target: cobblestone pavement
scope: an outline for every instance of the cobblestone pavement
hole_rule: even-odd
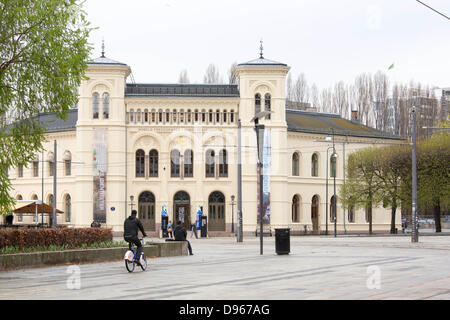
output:
[[[237,243],[234,238],[191,239],[194,255],[188,256],[150,259],[149,268],[144,272],[137,270],[133,273],[127,273],[123,261],[73,266],[60,266],[0,272],[0,299],[131,299],[222,300],[261,299],[272,300],[327,299],[450,299],[450,236],[423,236],[417,244],[411,243],[411,238],[406,236],[386,237],[305,237],[290,237],[291,254],[278,256],[275,252],[275,237],[264,237],[264,255],[260,255],[259,238],[252,237],[244,238],[244,243]],[[157,238],[150,241],[163,241]]]

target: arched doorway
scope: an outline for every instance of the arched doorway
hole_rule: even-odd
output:
[[[314,195],[316,196],[313,196],[311,206],[311,218],[313,230],[314,233],[318,233],[319,231],[319,199],[318,195]]]
[[[178,191],[174,196],[174,209],[173,214],[174,212],[173,220],[176,225],[177,221],[181,221],[183,226],[186,230],[190,230],[190,198],[189,194],[183,191]]]
[[[211,193],[208,200],[208,231],[225,231],[225,196],[220,192],[216,191]]]
[[[154,231],[155,229],[155,198],[152,192],[145,191],[140,194],[138,201],[138,217],[141,221],[145,230]]]
[[[297,223],[300,222],[300,203],[299,196],[295,194],[292,200],[292,208],[291,212],[292,216],[292,221],[293,223]]]

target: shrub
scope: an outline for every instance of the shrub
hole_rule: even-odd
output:
[[[88,245],[112,240],[112,229],[96,228],[57,228],[55,229],[6,229],[0,230],[0,248],[10,247],[14,246],[21,249],[25,248],[41,246],[45,247],[54,246],[74,246],[79,247],[83,245],[83,244]]]

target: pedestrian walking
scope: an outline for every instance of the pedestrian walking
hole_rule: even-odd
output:
[[[168,225],[167,226],[167,231],[170,239],[173,239],[173,230],[172,221],[169,221]]]

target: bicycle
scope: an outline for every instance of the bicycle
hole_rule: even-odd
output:
[[[130,273],[134,271],[136,263],[135,258],[135,250],[133,249],[133,245],[130,241],[129,244],[129,249],[125,254],[124,259],[126,268]],[[143,251],[142,250],[141,256],[139,260],[142,271],[145,271],[147,267],[147,260],[145,255]],[[143,238],[138,240],[142,241],[141,242],[143,246],[144,245]]]

